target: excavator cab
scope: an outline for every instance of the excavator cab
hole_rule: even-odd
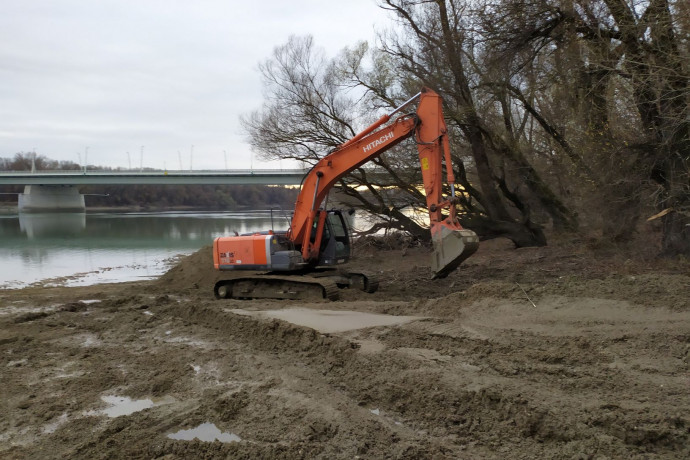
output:
[[[339,210],[329,210],[326,219],[321,244],[318,265],[325,266],[343,264],[349,261],[350,257],[350,237],[347,223],[341,211]]]

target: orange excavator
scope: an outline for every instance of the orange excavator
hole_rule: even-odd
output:
[[[346,263],[350,257],[350,236],[346,219],[341,211],[323,209],[322,205],[332,187],[344,176],[407,138],[414,137],[418,150],[429,216],[433,248],[431,266],[434,278],[444,278],[477,250],[479,242],[477,235],[459,224],[456,212],[457,205],[447,129],[442,112],[442,101],[439,95],[424,87],[421,92],[318,161],[303,179],[289,230],[282,232],[269,231],[244,235],[219,237],[214,240],[213,249],[214,265],[217,270],[226,271],[253,270],[251,274],[236,273],[217,282],[214,288],[215,298],[236,298],[243,299],[260,298],[301,299],[318,298],[337,299],[339,288],[356,287],[367,292],[376,292],[378,280],[375,274],[358,271],[338,270],[334,266]],[[401,115],[389,124],[390,119],[417,98],[419,102],[415,113]],[[443,179],[442,162],[446,163],[446,175],[451,195],[446,198],[442,195]]]

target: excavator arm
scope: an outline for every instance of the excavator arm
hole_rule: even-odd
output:
[[[318,261],[326,214],[319,209],[331,189],[342,177],[406,139],[413,136],[417,145],[430,221],[430,229],[434,246],[432,267],[435,277],[444,277],[453,270],[464,260],[476,251],[479,241],[473,231],[461,228],[456,215],[456,200],[447,129],[442,112],[442,101],[439,95],[424,87],[421,92],[391,113],[382,117],[376,122],[320,160],[305,177],[297,200],[288,238],[296,245],[301,247],[302,258],[308,262]],[[416,114],[402,115],[386,126],[392,116],[418,97],[419,102]],[[445,200],[442,194],[443,182],[442,164],[445,160],[447,173],[446,178],[451,190],[451,196]],[[316,231],[313,238],[311,233],[316,222]]]

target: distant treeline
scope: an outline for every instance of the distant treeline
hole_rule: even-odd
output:
[[[80,191],[85,194],[94,194],[86,197],[86,207],[127,207],[164,208],[190,208],[216,210],[233,209],[265,209],[269,207],[278,207],[289,210],[293,209],[298,189],[279,186],[253,185],[109,185],[99,186],[81,186]],[[0,171],[31,171],[33,153],[18,153],[12,159],[0,158]],[[37,170],[81,170],[81,166],[73,162],[52,160],[38,155],[33,162]],[[0,202],[16,202],[15,193],[23,193],[23,186],[0,186]],[[122,169],[88,165],[88,171],[121,171]],[[145,168],[146,171],[155,171],[150,168]]]
[[[277,186],[252,185],[112,185],[110,186],[85,186],[80,191],[85,194],[103,194],[108,196],[93,195],[86,197],[86,204],[90,207],[105,207],[112,206],[116,207],[139,206],[159,208],[167,208],[184,207],[215,210],[233,209],[265,209],[271,207],[277,207],[289,210],[293,209],[298,190]]]

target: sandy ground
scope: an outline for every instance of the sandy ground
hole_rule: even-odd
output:
[[[478,253],[445,280],[430,281],[426,249],[387,250],[359,249],[356,264],[381,272],[381,289],[373,295],[347,290],[337,302],[215,301],[210,293],[214,278],[208,249],[192,255],[157,281],[70,288],[32,288],[0,292],[0,458],[406,458],[525,458],[601,459],[610,458],[690,458],[690,279],[687,262],[643,262],[573,243],[546,248],[513,250],[503,241],[484,243]],[[174,439],[198,436],[216,441]],[[201,427],[202,434],[186,431]]]

